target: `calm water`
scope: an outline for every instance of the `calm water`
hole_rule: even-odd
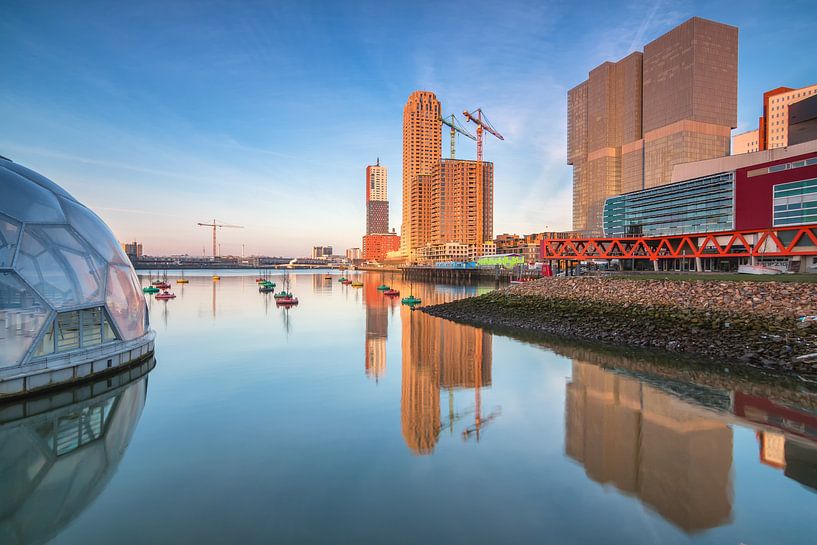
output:
[[[222,273],[221,282],[187,272],[190,284],[173,286],[178,298],[167,303],[150,300],[151,324],[157,332],[156,367],[146,377],[104,384],[93,397],[77,389],[44,406],[34,403],[0,410],[0,543],[121,544],[416,543],[420,544],[643,543],[813,544],[817,538],[817,412],[779,401],[738,381],[708,389],[637,372],[624,359],[566,345],[533,344],[436,319],[401,306],[375,290],[383,280],[407,295],[410,288],[396,277],[366,274],[364,288],[345,287],[319,273],[292,274],[289,279],[301,305],[290,310],[277,308],[271,295],[259,294],[253,277]],[[491,288],[415,285],[413,292],[427,302],[447,301]]]

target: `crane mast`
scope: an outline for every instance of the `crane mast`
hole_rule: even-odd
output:
[[[464,111],[463,115],[467,121],[474,122],[477,126],[476,132],[477,150],[477,161],[481,163],[483,160],[483,133],[485,130],[500,140],[504,140],[504,137],[497,131],[493,127],[488,120],[481,108],[479,108],[472,112]]]
[[[457,132],[473,140],[477,139],[467,131],[458,121],[454,114],[450,115],[445,117],[440,117],[441,122],[450,128],[450,155],[451,159],[455,159],[456,137]]]
[[[224,224],[217,223],[217,220],[213,219],[211,223],[200,222],[196,224],[199,226],[208,227],[212,227],[212,250],[214,260],[218,255],[217,232],[217,228],[244,228],[244,226]]]

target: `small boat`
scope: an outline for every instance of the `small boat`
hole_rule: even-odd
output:
[[[298,299],[290,294],[286,297],[276,299],[276,305],[283,306],[289,306],[298,304]]]
[[[147,286],[142,288],[143,293],[150,293],[148,294],[156,293],[160,291],[160,289],[154,286]]]
[[[154,283],[154,286],[159,289],[165,290],[170,288],[172,286],[168,283],[163,281],[159,283]]]
[[[365,284],[364,283],[359,281],[355,281],[351,283],[352,288],[353,287],[361,287]]]
[[[325,275],[324,278],[326,280],[331,280],[332,278],[332,276],[330,275]]]
[[[163,280],[159,279],[152,281],[152,285],[156,286],[157,285],[164,283]]]
[[[782,274],[782,271],[778,269],[761,265],[739,265],[738,269],[738,273],[744,274],[765,275],[773,275]]]
[[[344,279],[341,283],[344,285],[351,285],[352,283],[352,281],[347,279]]]
[[[172,299],[176,297],[176,295],[170,292],[166,291],[163,291],[165,292],[156,295],[155,298],[158,300],[165,300]]]
[[[212,280],[216,281],[220,280],[221,277],[218,275],[213,275],[212,278]]]
[[[383,284],[377,287],[377,290],[382,291],[386,291],[390,290],[390,286]]]
[[[347,280],[344,276],[340,277],[338,281],[342,283],[346,282]]]
[[[401,293],[397,290],[393,289],[388,289],[383,292],[384,295],[389,296],[397,296]]]
[[[275,288],[274,284],[272,285],[260,284],[258,290],[261,293],[268,293],[273,292]]]
[[[176,283],[181,284],[185,284],[189,283],[189,280],[185,279],[186,278],[176,279]]]
[[[292,298],[292,293],[286,291],[282,291],[273,295],[275,299],[279,299]]]
[[[407,296],[409,297],[404,298],[401,300],[402,304],[407,305],[412,307],[421,303],[421,299],[417,298],[412,295]]]

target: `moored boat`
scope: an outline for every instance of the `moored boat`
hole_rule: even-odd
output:
[[[278,298],[276,300],[276,304],[282,306],[289,306],[298,304],[298,299],[290,294],[286,297]]]
[[[389,296],[397,296],[401,293],[397,290],[393,289],[388,289],[383,292],[384,295]]]
[[[170,292],[167,291],[163,291],[165,292],[156,295],[155,298],[159,300],[165,300],[172,299],[176,297],[176,295]]]
[[[380,291],[385,291],[390,290],[390,286],[383,284],[382,284],[376,288]]]
[[[152,286],[146,286],[142,288],[143,293],[147,293],[151,294],[153,293],[157,293],[161,290],[160,289],[156,287],[151,285]]]
[[[410,296],[404,298],[401,300],[402,304],[407,305],[412,307],[421,303],[421,299],[417,298],[412,295],[408,295]]]
[[[170,288],[172,286],[168,283],[163,281],[158,283],[154,283],[154,286],[159,289],[165,290]]]
[[[351,283],[352,288],[353,287],[361,287],[365,284],[364,283],[359,281],[355,281]]]

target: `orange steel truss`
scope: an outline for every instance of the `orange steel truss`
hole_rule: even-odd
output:
[[[658,237],[582,238],[556,239],[546,239],[542,241],[542,260],[644,259],[652,260],[686,258],[785,257],[817,254],[817,224],[799,226],[736,231],[729,231]]]

